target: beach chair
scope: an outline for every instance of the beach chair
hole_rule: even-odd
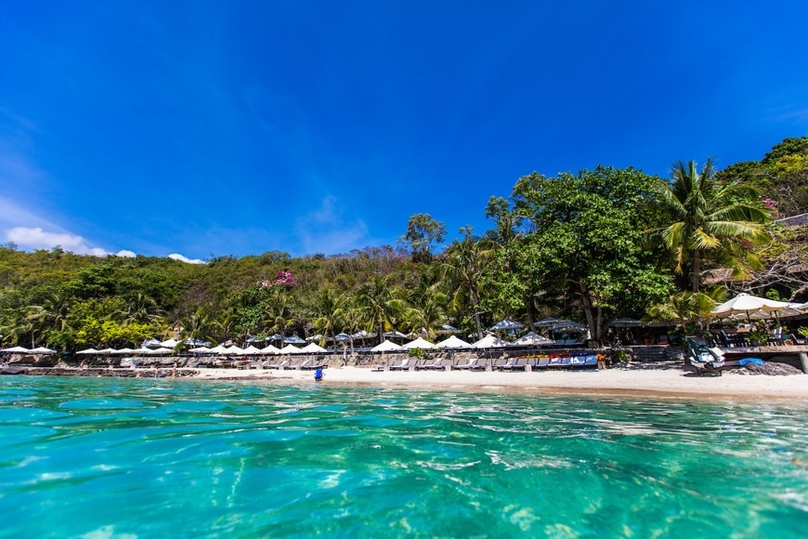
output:
[[[572,356],[570,359],[570,369],[583,369],[585,366],[585,356]]]
[[[465,363],[452,365],[451,368],[453,370],[485,370],[485,360],[481,358],[471,358]]]
[[[327,364],[321,360],[317,358],[312,358],[305,361],[298,367],[302,370],[319,370],[327,368]]]
[[[598,365],[597,355],[593,354],[592,354],[585,356],[584,367],[585,368],[593,368],[597,369]]]
[[[535,371],[543,370],[547,370],[549,367],[550,360],[549,356],[544,356],[546,357],[541,357],[537,359],[532,368]]]
[[[562,370],[569,370],[571,366],[571,356],[558,356],[550,359],[550,362],[548,366],[549,369]]]
[[[431,358],[415,364],[415,370],[424,370],[431,369],[433,365],[435,365],[437,359],[433,358]]]
[[[506,365],[502,366],[501,370],[508,371],[526,371],[526,368],[529,362],[529,359],[520,357],[521,358],[510,358],[514,360],[510,361]]]
[[[707,374],[717,376],[722,376],[722,372],[725,365],[722,352],[716,348],[710,348],[703,339],[693,336],[688,336],[685,340],[687,349],[686,354],[686,368],[688,368],[700,376]]]
[[[449,370],[453,364],[453,360],[449,358],[441,358],[427,365],[420,367],[427,370]],[[418,368],[416,366],[416,371]]]
[[[290,366],[291,362],[290,357],[285,359],[277,359],[274,363],[265,365],[265,368],[271,369],[275,369],[286,368]]]
[[[499,359],[495,364],[495,368],[500,371],[511,370],[516,363],[517,359],[516,357],[511,357],[501,363],[500,363]]]
[[[391,371],[400,370],[409,370],[410,368],[417,360],[413,360],[407,357],[400,360],[396,363],[390,366],[389,368]]]

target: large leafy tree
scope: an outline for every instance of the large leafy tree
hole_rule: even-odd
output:
[[[692,292],[699,292],[705,256],[713,254],[716,258],[732,254],[734,246],[743,241],[751,242],[765,238],[764,224],[768,221],[768,214],[763,205],[756,200],[756,192],[748,185],[735,181],[718,182],[711,162],[709,158],[700,172],[694,161],[676,163],[672,170],[672,182],[660,180],[657,185],[658,199],[667,215],[668,224],[651,230],[651,235],[673,253],[677,274],[688,274]],[[730,256],[735,269],[741,270],[744,264],[741,258]],[[749,253],[745,249],[737,253]]]
[[[577,306],[582,310],[594,338],[599,340],[610,319],[641,308],[653,299],[663,297],[669,288],[670,280],[665,271],[659,269],[652,252],[643,249],[643,229],[649,213],[656,179],[632,168],[622,169],[599,166],[593,171],[583,170],[577,174],[563,173],[554,178],[547,178],[535,173],[520,179],[515,186],[512,197],[520,214],[531,222],[533,231],[526,239],[533,257],[529,268],[543,275],[547,288],[558,293],[565,292],[576,299]]]
[[[446,231],[445,223],[437,221],[428,213],[421,213],[410,216],[406,233],[398,240],[403,244],[409,246],[414,260],[418,261],[427,262],[431,261],[433,244],[439,244],[443,242]]]

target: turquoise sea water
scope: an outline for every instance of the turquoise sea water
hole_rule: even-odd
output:
[[[805,537],[808,530],[808,411],[772,405],[482,394],[328,386],[279,386],[184,381],[7,377],[0,380],[0,537],[306,537],[316,534],[327,537],[439,536],[444,537]]]

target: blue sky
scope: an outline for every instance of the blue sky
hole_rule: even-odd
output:
[[[784,137],[808,135],[808,2],[626,1],[413,1],[401,2],[363,1],[53,1],[3,0],[0,36],[0,238],[26,249],[62,247],[79,253],[128,253],[196,259],[282,250],[294,255],[343,253],[370,245],[392,244],[404,233],[409,215],[426,212],[444,223],[453,236],[460,226],[472,225],[478,233],[491,227],[483,212],[490,195],[508,196],[518,177],[536,171],[549,176],[603,164],[636,167],[666,177],[673,161],[713,157],[720,168],[742,160],[756,160]]]

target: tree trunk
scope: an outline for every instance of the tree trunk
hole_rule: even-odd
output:
[[[595,331],[595,335],[591,335],[591,338],[600,341],[599,327],[596,326],[596,322],[589,290],[587,288],[583,283],[579,283],[579,286],[581,295],[582,303],[587,321],[587,324],[591,331]]]
[[[701,257],[700,250],[696,249],[694,252],[693,268],[691,277],[692,281],[692,292],[698,293],[700,288],[700,273]]]

